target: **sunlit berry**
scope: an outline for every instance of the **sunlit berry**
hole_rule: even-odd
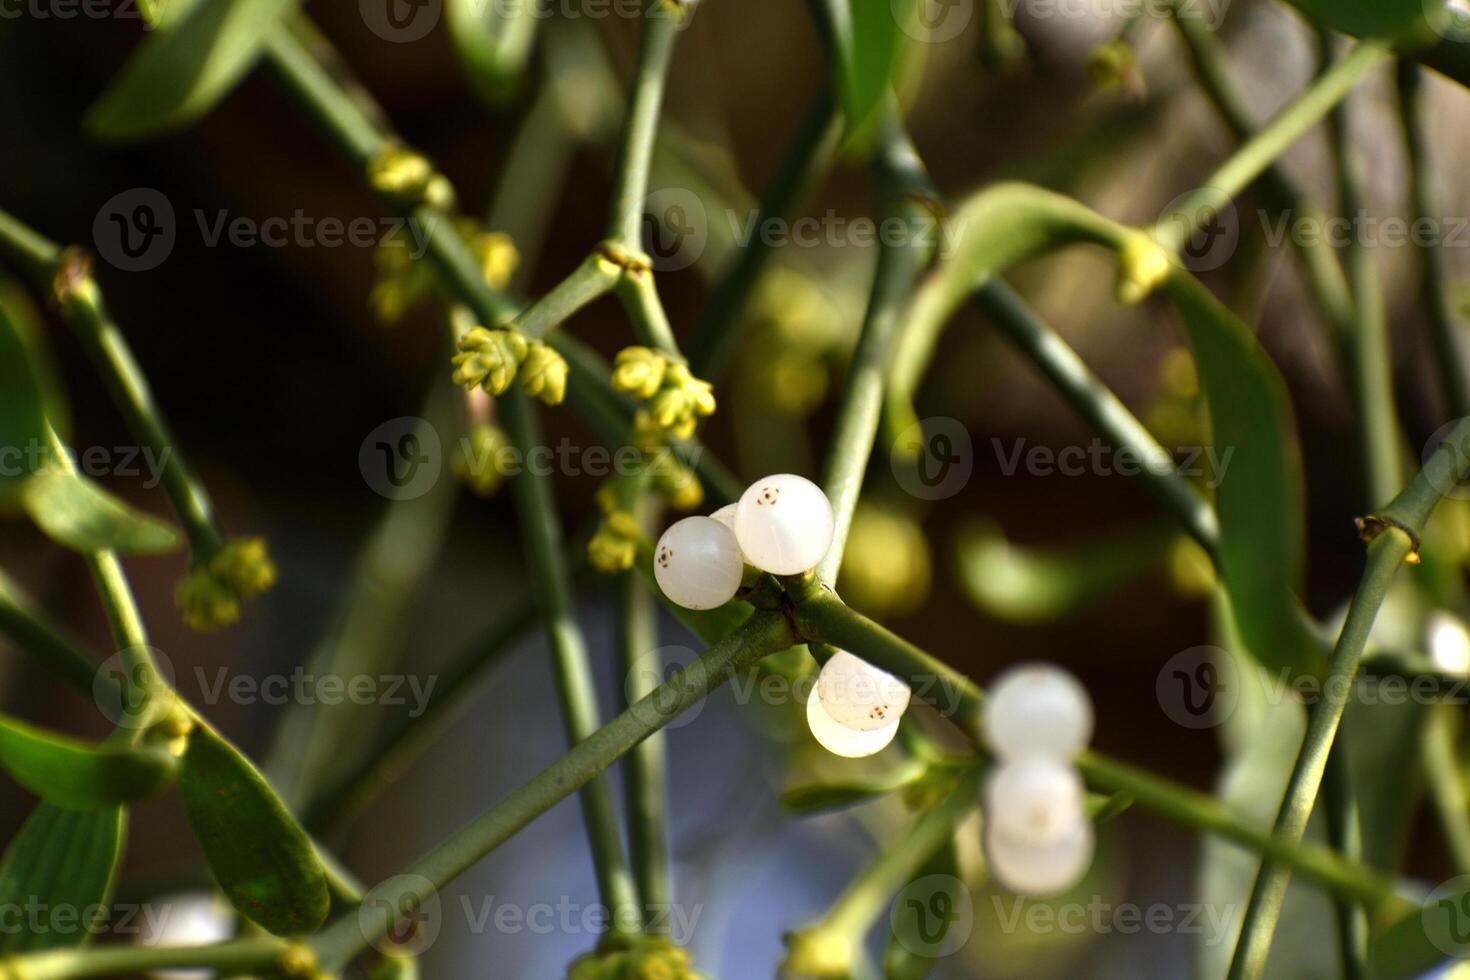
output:
[[[807,700],[806,715],[809,728],[816,741],[833,754],[848,758],[861,758],[875,754],[887,746],[895,737],[900,723],[898,719],[879,729],[865,731],[847,727],[832,719],[824,709],[820,698],[814,694]]]
[[[707,517],[695,516],[682,519],[668,528],[659,540],[654,550],[654,573],[659,587],[670,600],[686,609],[711,609],[723,605],[734,597],[740,586],[744,563],[733,533],[721,523]]]
[[[1039,755],[1064,760],[1070,760],[1089,742],[1093,727],[1093,711],[1087,692],[1070,673],[1048,664],[1029,664],[1009,669],[991,688],[983,724],[984,734],[993,752],[1004,760]]]
[[[828,716],[843,726],[862,731],[871,731],[886,727],[900,718],[909,704],[911,691],[903,681],[848,652],[839,650],[821,667],[816,686],[816,694]]]
[[[815,483],[794,474],[776,474],[757,481],[746,490],[738,503],[734,523],[735,534],[747,562],[777,576],[798,574],[814,568],[826,554],[833,540],[835,522],[832,507],[824,492]]]

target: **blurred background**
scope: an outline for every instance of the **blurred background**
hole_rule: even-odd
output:
[[[53,239],[95,247],[94,227],[116,195],[150,187],[167,197],[178,227],[170,254],[142,272],[98,260],[97,279],[231,533],[267,536],[281,576],[238,626],[212,635],[188,631],[172,603],[184,555],[127,562],[152,634],[183,693],[287,787],[309,765],[350,765],[351,747],[413,706],[311,711],[207,695],[221,676],[268,677],[367,642],[395,669],[427,680],[480,635],[527,585],[511,502],[459,492],[448,467],[426,496],[394,502],[376,492],[358,462],[363,441],[384,422],[424,414],[425,391],[447,369],[440,312],[423,303],[386,325],[369,299],[380,272],[374,248],[291,239],[280,247],[209,241],[217,218],[382,218],[380,207],[260,69],[203,121],[166,139],[121,147],[88,139],[79,121],[144,33],[135,17],[63,17],[39,7],[0,19],[0,206]],[[905,494],[879,445],[840,589],[849,600],[983,684],[1011,663],[1044,658],[1076,672],[1096,701],[1098,749],[1208,791],[1227,773],[1219,729],[1177,725],[1155,691],[1162,667],[1179,653],[1212,642],[1209,568],[1135,478],[1091,471],[1075,476],[1009,465],[1017,452],[1093,445],[1092,433],[977,310],[964,309],[945,333],[919,395],[920,416],[956,420],[967,439],[972,476],[940,500]],[[1178,37],[1166,17],[1143,16],[1128,31],[1137,64],[1109,83],[1088,70],[1093,51],[1123,28],[1114,11],[1059,17],[1018,5],[1019,51],[979,9],[951,37],[923,45],[922,74],[904,98],[913,135],[940,192],[953,202],[994,180],[1016,177],[1059,189],[1128,224],[1150,224],[1230,152],[1235,143],[1195,84]],[[357,4],[314,4],[310,12],[399,130],[453,179],[466,213],[512,217],[542,238],[522,241],[516,288],[536,296],[563,278],[603,234],[620,105],[637,47],[636,21],[563,14],[547,22],[523,86],[487,96],[463,72],[444,23],[409,43],[379,37]],[[688,941],[702,970],[729,980],[771,976],[782,955],[781,933],[815,919],[906,817],[899,801],[806,818],[782,810],[782,788],[863,766],[820,756],[795,706],[738,705],[727,689],[669,737],[676,903],[696,921]],[[791,2],[706,0],[679,39],[654,185],[701,198],[709,239],[697,262],[658,276],[677,333],[684,337],[732,249],[729,238],[772,173],[828,69],[805,9]],[[818,476],[876,252],[839,234],[779,248],[750,308],[750,340],[718,390],[722,408],[701,435],[742,478],[786,470]],[[1239,244],[1207,281],[1256,328],[1292,389],[1308,502],[1310,608],[1328,619],[1356,585],[1363,550],[1351,525],[1364,497],[1354,411],[1288,247],[1271,241],[1256,200],[1237,202]],[[456,723],[333,839],[346,862],[369,882],[389,875],[555,759],[565,749],[545,646],[533,630],[484,678]],[[494,905],[591,907],[598,899],[576,804],[564,801],[444,894],[443,927],[424,955],[425,976],[554,977],[597,939],[581,929],[469,929],[465,912]],[[1114,303],[1110,258],[1076,251],[1025,267],[1011,280],[1170,448],[1204,439],[1192,363],[1166,306]],[[1182,976],[1230,949],[1197,933],[1106,928],[1037,937],[1004,929],[997,891],[975,870],[973,936],[939,971],[948,976]],[[1106,825],[1085,893],[1107,904],[1178,907],[1245,888],[1253,863],[1136,809]],[[1264,120],[1311,79],[1316,42],[1294,11],[1274,2],[1224,1],[1218,33],[1255,117]],[[1417,448],[1450,417],[1433,382],[1413,248],[1380,248],[1401,422]],[[0,523],[0,565],[96,651],[108,651],[107,628],[82,563],[15,518]],[[182,815],[168,797],[135,810],[122,896],[168,893],[204,883]],[[1406,216],[1406,171],[1390,76],[1383,72],[1349,100],[1373,216]],[[70,398],[75,446],[124,447],[132,442],[79,347],[53,316],[7,281],[6,302],[35,305]],[[103,735],[106,719],[10,650],[0,661],[6,710],[67,731]],[[1458,178],[1470,147],[1464,91],[1431,75],[1425,87],[1445,221],[1470,213],[1470,188]],[[860,162],[839,155],[800,207],[827,227],[876,214],[872,184]],[[609,591],[593,581],[579,601],[609,716],[620,698]],[[1407,871],[1437,882],[1449,867],[1417,788],[1403,790]],[[1324,134],[1314,130],[1284,161],[1315,202],[1330,209],[1337,196]],[[575,317],[567,329],[609,357],[631,340],[618,304],[607,298]],[[568,529],[582,534],[595,518],[596,477],[564,475],[556,481]],[[552,147],[510,193],[500,186],[517,139],[545,136]],[[141,508],[167,516],[167,501],[144,477],[111,475],[105,485]],[[543,412],[548,439],[589,447],[596,439],[566,409]],[[1307,935],[1329,927],[1329,908],[1306,886],[1292,905]],[[32,802],[9,784],[0,793],[0,833],[13,833]],[[573,71],[547,54],[553,33],[593,53]],[[669,618],[661,642],[695,652],[702,646]],[[1444,251],[1455,275],[1467,272],[1469,232]],[[1280,975],[1337,975],[1319,956]],[[1248,788],[1265,820],[1280,791]],[[561,86],[552,124],[540,96]]]

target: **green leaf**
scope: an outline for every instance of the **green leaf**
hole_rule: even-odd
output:
[[[541,15],[536,8],[539,0],[445,0],[445,15],[462,67],[479,94],[493,105],[502,103],[517,90],[535,42]]]
[[[174,1],[157,29],[148,35],[85,118],[88,130],[98,137],[116,140],[139,139],[186,124],[207,113],[245,75],[261,55],[272,32],[298,6],[298,0],[199,0],[182,6]]]
[[[795,814],[814,814],[861,804],[912,785],[924,777],[929,768],[925,764],[916,760],[911,761],[882,776],[872,778],[820,783],[791,787],[782,792],[781,800],[783,807]]]
[[[961,528],[957,538],[958,576],[970,599],[986,613],[1004,621],[1023,623],[1045,622],[1070,615],[1098,602],[1166,560],[1176,533],[1155,528],[1131,529],[1101,537],[1061,550],[1019,546],[1007,541],[1001,528],[992,522],[976,522]]]
[[[875,136],[889,93],[902,88],[917,38],[924,35],[918,15],[921,0],[852,0],[848,17],[849,29],[839,42],[840,89],[848,125],[849,142],[861,146],[869,145]]]
[[[92,745],[78,739],[40,729],[15,719],[0,715],[0,765],[20,784],[53,805],[74,809],[90,809],[148,798],[162,791],[173,780],[178,762],[166,752],[130,748],[113,744]]]
[[[1438,18],[1446,5],[1445,0],[1287,0],[1317,24],[1360,38],[1389,41],[1425,39],[1431,35],[1430,16]]]
[[[65,387],[51,351],[46,341],[46,328],[40,311],[23,282],[19,279],[0,276],[0,321],[6,320],[28,351],[31,369],[42,396],[42,409],[53,428],[65,438],[70,431],[70,408]],[[3,405],[4,395],[0,395],[0,405]],[[0,406],[0,417],[6,413]],[[0,331],[6,328],[0,322]]]
[[[0,496],[5,496],[22,486],[39,451],[49,445],[42,389],[33,370],[30,349],[15,324],[0,306]]]
[[[136,510],[83,476],[55,467],[48,467],[33,475],[22,488],[22,503],[37,525],[53,540],[71,549],[85,553],[111,549],[124,554],[153,554],[171,551],[180,545],[182,539],[171,525]]]
[[[239,751],[205,723],[196,720],[178,781],[179,795],[190,824],[221,889],[240,913],[277,936],[313,932],[325,921],[330,901],[327,876],[309,838],[264,778]]]
[[[72,811],[43,802],[31,814],[0,860],[0,909],[38,908],[101,911],[109,901],[116,876],[125,835],[125,810],[117,806],[88,811]],[[0,954],[12,954],[83,945],[92,932],[79,918],[74,928],[0,930]]]
[[[1286,388],[1279,372],[1249,330],[1192,276],[1177,272],[1169,277],[1166,287],[1184,321],[1193,348],[1210,416],[1215,450],[1222,463],[1216,505],[1221,530],[1220,567],[1244,647],[1267,668],[1310,669],[1321,657],[1295,596],[1304,576],[1304,521],[1300,473]]]

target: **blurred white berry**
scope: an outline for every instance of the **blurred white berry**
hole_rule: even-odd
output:
[[[734,532],[735,515],[739,504],[732,503],[721,507],[710,515],[711,518],[723,524]]]
[[[1093,714],[1090,700],[1085,689],[1071,674],[1054,666],[1043,664],[1029,664],[1009,669],[991,688],[983,724],[985,737],[994,753],[1003,759],[1040,755],[1069,761],[1089,742],[1093,727]]]
[[[1470,631],[1459,617],[1443,610],[1435,610],[1428,617],[1425,628],[1427,648],[1436,667],[1447,673],[1462,675],[1470,672]]]
[[[848,652],[839,650],[821,667],[816,686],[816,694],[828,716],[843,726],[862,731],[870,731],[882,728],[899,719],[909,704],[911,691],[903,681]]]
[[[659,587],[671,601],[687,609],[711,609],[723,605],[734,597],[740,586],[744,565],[738,544],[729,528],[709,517],[695,516],[682,519],[669,527],[659,539],[654,552],[654,574]]]
[[[985,791],[985,814],[990,823],[1009,839],[1039,845],[1047,844],[1075,830],[1076,825],[1086,820],[1084,788],[1076,770],[1067,763],[1043,757],[1028,757],[1006,762],[992,770],[987,780]]]
[[[883,749],[894,739],[899,727],[898,719],[879,729],[864,731],[847,727],[832,719],[823,707],[820,697],[813,694],[807,701],[807,721],[812,734],[819,744],[834,754],[847,758],[861,758],[875,754]]]
[[[166,896],[152,901],[142,917],[142,926],[139,941],[144,946],[188,947],[213,944],[230,939],[235,934],[235,922],[231,907],[216,895],[206,892],[188,892]],[[213,970],[156,970],[148,975],[159,980],[208,980],[216,975]]]
[[[779,575],[794,575],[813,569],[828,552],[834,535],[835,521],[831,505],[823,491],[808,479],[792,474],[777,474],[759,480],[747,489],[738,503],[734,521],[734,531],[746,560],[762,570]]]
[[[985,849],[991,871],[1002,885],[1016,894],[1040,898],[1053,896],[1072,888],[1082,880],[1091,865],[1094,849],[1095,837],[1092,822],[1084,820],[1049,843],[1039,844],[1012,836],[989,819],[985,829]]]

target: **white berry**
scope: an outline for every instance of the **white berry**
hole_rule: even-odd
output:
[[[898,731],[899,723],[898,719],[879,729],[864,731],[847,727],[832,719],[826,712],[819,697],[814,695],[807,700],[807,720],[812,736],[826,749],[836,755],[848,758],[860,758],[873,755],[885,748],[893,739]]]
[[[813,569],[828,552],[834,535],[835,521],[831,505],[823,491],[808,479],[792,474],[777,474],[758,481],[747,489],[738,503],[734,521],[734,531],[747,562],[763,570],[778,575],[794,575]]]
[[[1043,664],[1031,664],[1009,669],[991,689],[983,724],[984,734],[994,753],[1004,759],[1038,755],[1065,760],[1073,758],[1090,740],[1093,727],[1092,706],[1086,691],[1072,675],[1056,667]]]
[[[846,651],[839,650],[821,667],[816,686],[816,693],[827,715],[843,726],[862,731],[881,729],[899,719],[909,704],[911,693],[909,687],[896,677]]]
[[[1079,884],[1090,867],[1094,850],[1095,837],[1092,822],[1084,820],[1049,843],[1038,844],[1009,835],[992,820],[987,820],[985,832],[985,850],[991,870],[1001,884],[1016,894],[1040,898],[1057,895]]]
[[[985,786],[985,813],[988,820],[1009,839],[1044,846],[1075,830],[1076,825],[1086,819],[1084,788],[1076,770],[1067,763],[1041,757],[1027,757],[1006,762],[992,770]]]
[[[733,503],[721,507],[710,515],[711,518],[727,526],[733,533],[735,517],[739,504]]]
[[[658,541],[654,554],[654,574],[659,587],[671,601],[687,609],[711,609],[723,605],[734,597],[740,586],[744,564],[738,544],[729,528],[709,517],[695,516],[682,519],[668,528]]]

